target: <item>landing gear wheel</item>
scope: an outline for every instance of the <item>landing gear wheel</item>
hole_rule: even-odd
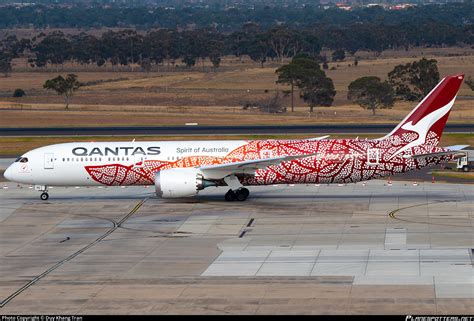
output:
[[[236,199],[239,201],[245,201],[249,195],[249,190],[245,188],[240,188],[242,189],[237,190],[235,194],[236,194]]]
[[[230,201],[234,201],[236,197],[235,193],[231,190],[229,190],[225,195],[225,200],[229,202]]]
[[[49,196],[50,195],[46,192],[43,192],[40,196],[41,200],[45,201],[48,200]]]

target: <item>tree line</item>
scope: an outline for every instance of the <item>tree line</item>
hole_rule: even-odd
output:
[[[208,59],[217,69],[223,56],[232,55],[239,57],[246,55],[262,66],[269,60],[281,61],[303,53],[324,62],[329,58],[320,56],[321,47],[335,50],[334,61],[344,59],[345,51],[353,55],[359,50],[367,50],[379,53],[390,48],[408,48],[412,46],[440,46],[460,44],[474,44],[474,25],[456,26],[437,24],[420,26],[420,29],[411,29],[409,25],[398,29],[387,25],[365,24],[349,26],[342,28],[322,25],[314,28],[304,28],[298,29],[287,26],[277,26],[265,31],[258,24],[248,23],[240,30],[227,34],[222,33],[210,28],[180,31],[173,29],[163,29],[153,30],[143,33],[129,29],[114,31],[108,31],[99,36],[86,33],[71,35],[58,31],[47,34],[41,33],[30,39],[19,39],[15,36],[4,37],[0,42],[0,72],[7,74],[11,69],[11,60],[20,56],[26,56],[32,67],[44,67],[52,64],[59,70],[60,66],[67,62],[71,62],[101,66],[108,64],[114,67],[138,64],[145,71],[150,71],[155,65],[182,63],[189,68]]]
[[[404,10],[385,10],[381,7],[361,8],[355,8],[350,11],[341,10],[335,7],[325,10],[317,4],[300,6],[292,5],[267,5],[262,2],[255,1],[249,6],[225,6],[213,5],[205,6],[201,5],[189,6],[177,4],[171,7],[163,5],[159,6],[132,6],[124,7],[111,5],[105,6],[93,3],[85,4],[71,4],[67,6],[55,5],[34,5],[21,7],[11,6],[0,7],[0,28],[23,28],[27,27],[44,28],[76,28],[125,27],[147,29],[152,28],[187,29],[191,26],[198,28],[205,28],[212,27],[221,32],[229,33],[241,29],[243,24],[248,22],[259,23],[263,29],[270,29],[278,23],[300,28],[317,24],[329,26],[345,26],[357,24],[369,24],[375,21],[380,21],[389,26],[420,25],[428,23],[456,25],[460,26],[473,23],[473,5],[471,0],[463,3],[451,3],[440,5],[422,5]]]

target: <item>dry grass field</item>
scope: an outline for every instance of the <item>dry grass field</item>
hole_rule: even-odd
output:
[[[316,112],[310,117],[304,102],[298,99],[296,111],[277,115],[241,109],[244,102],[268,99],[278,91],[287,90],[288,86],[276,85],[275,64],[261,68],[247,60],[240,61],[235,58],[225,58],[222,70],[204,72],[200,67],[187,71],[140,72],[84,71],[74,71],[82,82],[106,80],[102,83],[82,87],[72,99],[71,111],[63,111],[63,98],[41,88],[44,81],[57,76],[57,72],[19,71],[25,63],[17,60],[14,73],[8,78],[0,78],[0,127],[37,126],[158,125],[181,125],[187,122],[197,122],[203,125],[262,124],[347,123],[397,123],[414,107],[415,103],[398,102],[392,109],[382,110],[375,116],[346,100],[348,83],[359,77],[373,75],[385,79],[395,65],[411,62],[423,54],[419,50],[412,52],[392,52],[391,57],[385,52],[378,58],[363,53],[358,65],[353,67],[353,58],[349,57],[347,61],[328,64],[336,70],[327,70],[327,75],[333,79],[337,92],[334,106],[327,108],[316,108]],[[454,49],[422,52],[427,58],[437,58],[441,75],[459,73],[474,76],[474,49]],[[456,104],[450,116],[450,122],[474,122],[474,92],[463,84]],[[27,96],[22,98],[10,98],[11,94],[18,87],[26,91]],[[289,107],[291,99],[284,97],[283,104]],[[75,66],[65,66],[71,70]]]

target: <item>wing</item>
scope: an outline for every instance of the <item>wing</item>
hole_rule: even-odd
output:
[[[253,171],[267,167],[271,165],[276,165],[288,161],[314,156],[317,154],[315,153],[309,154],[289,156],[285,156],[269,158],[252,160],[222,164],[214,165],[208,165],[200,167],[200,170],[204,173],[214,171],[222,171],[234,174],[241,173],[249,172]]]
[[[312,138],[310,138],[307,140],[313,141],[317,141],[327,139],[329,136],[330,138],[330,135],[326,135],[324,136]]]

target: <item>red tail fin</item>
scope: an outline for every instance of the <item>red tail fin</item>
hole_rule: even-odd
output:
[[[463,73],[458,75],[448,76],[442,79],[438,84],[413,110],[393,131],[381,139],[392,139],[403,140],[406,144],[405,148],[400,149],[394,156],[400,152],[411,147],[423,144],[429,139],[430,144],[437,145],[440,139],[456,97],[458,91],[462,83],[464,77]]]

